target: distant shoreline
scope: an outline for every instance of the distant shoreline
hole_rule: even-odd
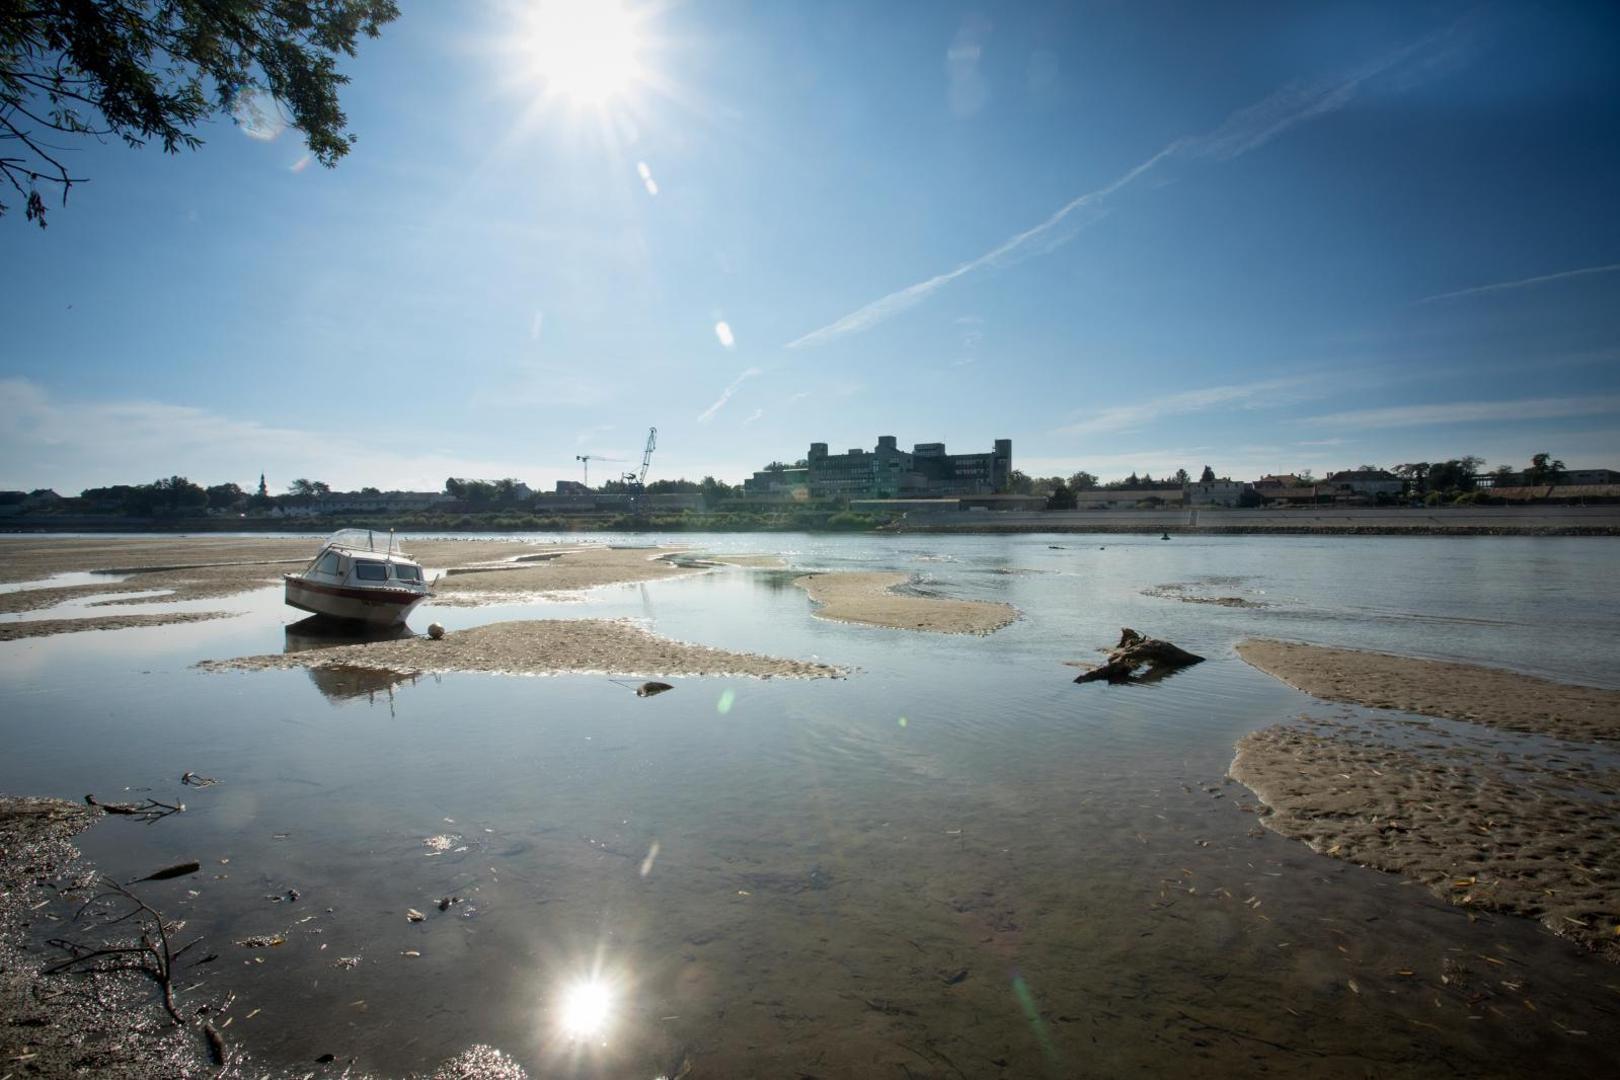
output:
[[[147,518],[88,515],[31,515],[0,519],[0,534],[79,533],[261,533],[324,534],[347,527],[407,532],[508,534],[515,533],[858,532],[1002,534],[1031,533],[1182,535],[1620,536],[1620,505],[1579,507],[1324,508],[1305,510],[1178,509],[1011,512],[944,511],[906,514],[887,519],[873,515],[826,512],[809,514],[751,509],[687,515],[543,517],[518,513],[386,518],[351,516],[283,518]]]

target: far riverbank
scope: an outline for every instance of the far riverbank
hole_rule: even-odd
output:
[[[142,517],[42,514],[0,519],[0,533],[329,533],[340,528],[394,529],[401,532],[510,534],[518,532],[582,533],[781,532],[826,533],[876,532],[1169,534],[1176,535],[1620,536],[1620,506],[1599,506],[1391,508],[1228,509],[1094,510],[1015,512],[962,510],[881,514],[753,508],[746,510],[642,516],[616,515],[537,516],[512,511],[384,517],[344,515],[288,517]]]

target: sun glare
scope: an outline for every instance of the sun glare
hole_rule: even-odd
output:
[[[604,983],[595,978],[575,984],[566,990],[562,997],[559,1019],[563,1031],[568,1037],[578,1040],[587,1040],[599,1037],[606,1031],[612,1012],[612,995]]]
[[[616,0],[538,0],[529,12],[524,36],[526,57],[533,76],[543,83],[546,93],[586,104],[599,104],[630,90],[643,73],[638,56],[642,45],[637,18]]]

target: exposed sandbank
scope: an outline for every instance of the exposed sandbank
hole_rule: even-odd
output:
[[[789,565],[782,556],[771,554],[727,554],[705,553],[700,557],[707,561],[748,569],[782,569]]]
[[[612,548],[605,546],[560,546],[550,549],[527,546],[526,555],[547,557],[521,561],[459,566],[456,572],[440,578],[434,583],[435,603],[456,606],[512,601],[526,595],[544,595],[574,592],[606,585],[659,580],[696,572],[670,562],[669,557],[684,552],[679,548]]]
[[[267,540],[180,537],[171,539],[0,539],[0,581],[41,583],[35,587],[0,593],[0,613],[44,611],[70,601],[127,606],[215,599],[278,585],[283,574],[298,571],[316,555],[322,538],[302,537]],[[434,575],[464,568],[487,572],[442,575],[434,587],[443,604],[469,604],[512,599],[521,594],[568,592],[617,582],[648,580],[692,572],[657,559],[678,549],[628,550],[596,545],[547,545],[510,541],[422,540],[403,545]],[[32,622],[27,630],[0,631],[0,640],[82,630],[183,621],[192,619],[120,616],[90,620],[75,618]],[[71,572],[108,574],[106,582],[49,585],[51,576]]]
[[[0,622],[0,642],[86,631],[112,630],[204,621],[234,617],[236,613],[221,611],[204,611],[114,615],[80,618],[28,620]]]
[[[365,668],[409,675],[461,671],[520,674],[603,673],[641,677],[697,675],[804,677],[834,677],[843,672],[824,664],[731,651],[670,640],[620,620],[531,620],[498,623],[452,633],[439,641],[424,637],[302,650],[298,652],[204,661],[197,666],[209,670],[257,670],[285,668]]]
[[[1552,755],[1507,755],[1492,747],[1429,740],[1401,745],[1375,730],[1343,724],[1317,722],[1267,728],[1241,739],[1230,772],[1267,804],[1261,820],[1281,834],[1303,841],[1318,852],[1416,879],[1450,902],[1464,907],[1492,909],[1538,919],[1548,929],[1620,961],[1620,797],[1620,771],[1597,769]]]
[[[1238,655],[1250,664],[1317,698],[1478,723],[1508,730],[1547,735],[1579,741],[1620,739],[1620,691],[1561,683],[1495,668],[1280,641],[1248,640],[1237,646]]]
[[[944,633],[988,634],[1016,620],[1018,611],[1009,604],[901,594],[893,590],[912,581],[910,574],[885,572],[840,572],[805,575],[792,583],[804,589],[818,608],[815,614],[826,619],[886,627]]]

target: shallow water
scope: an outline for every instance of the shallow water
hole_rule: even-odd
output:
[[[419,609],[411,621],[456,629],[513,617],[633,617],[676,639],[833,663],[853,670],[845,680],[679,679],[674,692],[642,700],[608,677],[393,676],[343,671],[197,672],[195,661],[309,646],[276,590],[173,607],[242,611],[230,620],[0,643],[0,791],[185,800],[188,811],[148,826],[112,819],[81,837],[84,852],[121,880],[194,857],[205,874],[146,887],[220,958],[192,972],[193,996],[236,994],[229,1037],[268,1069],[306,1064],[325,1052],[387,1075],[428,1068],[475,1042],[503,1048],[534,1073],[657,1077],[691,1061],[698,1075],[1113,1075],[1134,1070],[1378,1075],[1568,1070],[1613,1064],[1620,972],[1521,919],[1469,917],[1401,879],[1342,864],[1258,828],[1249,792],[1222,779],[1242,733],[1301,714],[1362,717],[1360,709],[1318,704],[1236,660],[1232,645],[1256,634],[1491,664],[1593,685],[1620,686],[1620,594],[1613,539],[1573,538],[844,537],[760,535],[674,538],[714,551],[782,551],[794,569],[903,569],[945,595],[1011,601],[1023,617],[991,637],[942,637],[820,621],[787,573],[735,569],[591,592],[585,602]],[[1124,625],[1175,641],[1210,661],[1151,686],[1074,685],[1066,660],[1092,661]],[[568,987],[594,973],[610,989],[612,1018],[598,1035],[570,1039],[558,1026]],[[1238,609],[1143,594],[1165,584],[1265,605]],[[279,932],[286,945],[250,951],[232,941]],[[202,790],[178,785],[187,769],[222,781]],[[1527,990],[1479,997],[1506,977]],[[1471,972],[1441,981],[1448,958]]]

